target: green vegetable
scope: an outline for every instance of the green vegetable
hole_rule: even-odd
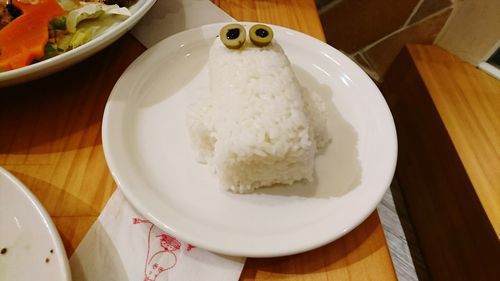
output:
[[[246,38],[246,32],[243,26],[239,24],[231,24],[224,26],[220,31],[219,35],[222,42],[227,48],[234,49],[238,49],[242,47],[245,42]]]
[[[262,47],[267,45],[272,41],[273,37],[273,32],[271,28],[265,25],[261,24],[257,24],[253,26],[252,26],[249,32],[250,34],[250,39],[253,43],[255,45],[259,47]]]
[[[79,4],[78,4],[79,2],[78,1],[70,0],[58,0],[59,4],[62,6],[65,11],[70,11],[75,9],[78,8]]]
[[[100,18],[105,15],[118,15],[127,17],[131,15],[130,11],[126,8],[121,8],[117,5],[107,5],[99,3],[87,3],[89,4],[84,4],[79,8],[72,11],[68,13],[66,21],[66,27],[68,32],[72,33],[76,31],[79,24],[83,21]]]
[[[93,39],[99,27],[95,26],[90,26],[88,27],[83,27],[78,29],[75,33],[69,34],[61,38],[57,43],[57,49],[64,51],[67,51],[73,49],[86,43]]]
[[[61,53],[58,50],[56,45],[52,43],[47,43],[44,48],[44,56],[41,60],[46,59],[56,56]]]
[[[60,30],[66,30],[66,17],[64,16],[58,16],[51,20],[49,24],[51,29]]]

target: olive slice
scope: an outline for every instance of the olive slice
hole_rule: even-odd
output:
[[[255,45],[261,47],[268,45],[272,40],[273,38],[273,32],[271,28],[265,25],[261,24],[257,24],[253,26],[252,26],[249,32],[250,34],[250,39],[253,43]]]
[[[239,24],[231,24],[224,26],[220,31],[219,36],[220,34],[220,39],[224,45],[228,48],[233,49],[239,49],[244,43],[246,39],[246,32],[243,26]]]

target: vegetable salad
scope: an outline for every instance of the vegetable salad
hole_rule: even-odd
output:
[[[138,0],[89,0],[85,1],[65,0],[13,0],[12,3],[23,13],[15,18],[6,9],[5,0],[0,0],[0,71],[6,71],[22,67],[63,53],[87,43],[101,34],[108,28],[116,23],[124,20],[131,15],[128,8]]]

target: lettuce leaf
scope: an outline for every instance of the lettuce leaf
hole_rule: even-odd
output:
[[[86,43],[93,39],[96,35],[99,28],[98,26],[86,26],[77,29],[75,33],[68,34],[60,39],[57,43],[57,49],[61,51],[67,51],[73,49]]]
[[[106,15],[118,15],[128,17],[131,15],[130,11],[126,8],[116,5],[108,5],[100,3],[88,3],[76,9],[70,11],[67,16],[66,21],[66,27],[68,32],[73,33],[77,31],[77,25],[81,22],[85,20],[92,19],[96,19]]]

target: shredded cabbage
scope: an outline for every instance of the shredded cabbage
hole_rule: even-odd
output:
[[[71,10],[66,16],[65,21],[65,27],[67,34],[57,40],[57,51],[64,52],[73,49],[90,41],[99,35],[111,26],[123,20],[123,18],[131,15],[130,11],[127,8],[116,5],[108,5],[100,3],[90,3],[80,2],[81,6]],[[72,0],[64,0],[68,3],[72,2]]]
[[[73,49],[86,43],[93,39],[96,35],[99,28],[98,26],[88,26],[86,27],[78,28],[75,33],[70,34],[63,37],[57,42],[57,47],[59,50],[66,51]]]
[[[72,33],[76,32],[78,24],[82,21],[88,19],[96,19],[106,15],[118,15],[128,17],[131,15],[130,11],[124,7],[120,7],[117,5],[108,5],[100,3],[89,3],[85,4],[79,8],[72,10],[68,13],[66,21],[66,27],[68,32]]]
[[[79,6],[79,2],[74,0],[58,0],[59,4],[62,6],[65,11],[70,11],[77,8]]]

